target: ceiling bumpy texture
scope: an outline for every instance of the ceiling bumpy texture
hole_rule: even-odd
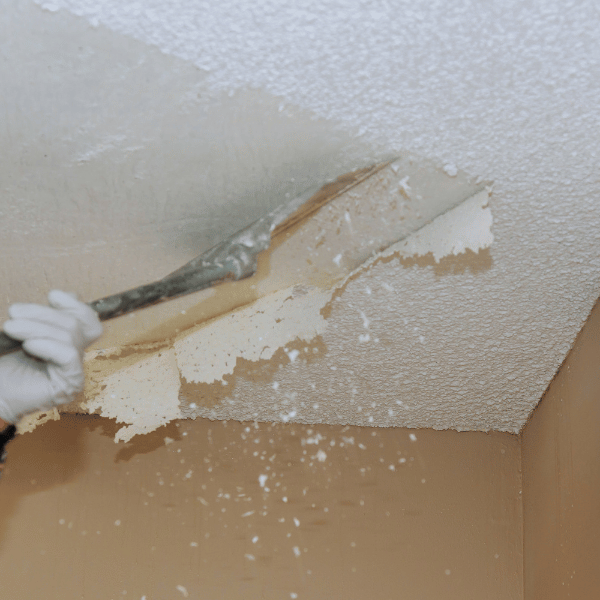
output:
[[[109,407],[112,395],[125,398],[153,372],[161,372],[167,406],[153,427],[179,415],[219,418],[253,418],[518,432],[559,367],[600,292],[600,182],[597,165],[600,154],[600,13],[594,0],[484,3],[466,0],[391,2],[336,1],[191,3],[183,0],[10,0],[0,19],[0,31],[23,34],[0,47],[2,81],[17,81],[0,106],[7,131],[0,189],[14,210],[5,219],[5,300],[42,297],[43,282],[26,286],[17,275],[28,267],[54,287],[67,286],[93,298],[146,282],[173,269],[307,185],[390,155],[423,157],[451,180],[457,176],[493,183],[493,193],[472,215],[492,237],[461,250],[436,249],[413,237],[408,248],[355,273],[339,288],[315,283],[271,289],[274,311],[276,292],[287,289],[292,303],[330,290],[315,331],[286,342],[258,365],[240,352],[221,382],[210,383],[197,376],[190,339],[177,338],[161,356],[151,347],[153,362],[140,377],[134,374],[141,350],[115,350],[131,344],[159,343],[163,330],[150,326],[179,314],[182,321],[169,335],[191,328],[184,315],[195,315],[198,322],[214,317],[198,308],[210,293],[109,326],[105,343],[90,354],[90,364],[112,364],[97,373],[111,380],[102,403],[97,389],[88,393],[88,410],[105,411],[132,425],[135,419]],[[88,273],[80,266],[101,248],[107,263]],[[27,266],[28,248],[37,246],[45,267]]]

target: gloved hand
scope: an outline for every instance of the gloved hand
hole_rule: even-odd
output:
[[[10,319],[2,328],[7,335],[22,342],[23,349],[0,358],[0,418],[8,422],[15,423],[25,414],[39,410],[49,409],[57,405],[71,401],[76,393],[82,390],[84,382],[83,363],[84,349],[102,334],[102,326],[95,311],[72,295],[58,290],[52,290],[48,296],[49,306],[34,304],[14,304],[8,309]]]

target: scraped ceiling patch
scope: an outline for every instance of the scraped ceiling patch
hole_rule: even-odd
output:
[[[186,336],[153,354],[137,357],[137,361],[107,375],[93,368],[94,361],[119,360],[118,353],[106,356],[106,351],[87,358],[88,376],[87,399],[80,407],[86,411],[98,413],[128,425],[118,431],[115,441],[127,441],[137,434],[146,433],[182,416],[180,390],[182,381],[207,384],[224,382],[223,377],[234,372],[238,358],[250,361],[270,360],[277,350],[299,340],[309,342],[326,331],[328,323],[323,310],[334,298],[338,299],[348,281],[360,279],[376,264],[385,259],[432,252],[434,256],[455,255],[470,249],[476,252],[492,243],[492,216],[488,205],[489,191],[482,191],[436,219],[405,240],[395,244],[374,256],[349,274],[340,278],[326,290],[313,286],[296,285],[270,294],[248,305],[205,323]],[[369,319],[364,315],[369,309],[368,303],[358,311],[362,318],[357,321],[357,339],[368,339]],[[193,411],[183,411],[194,416],[236,418],[235,414],[217,415],[212,407],[195,407]],[[388,412],[388,418],[374,424],[381,426],[403,426],[402,414]],[[272,410],[261,410],[261,419],[281,421],[281,407],[274,404]],[[287,404],[286,419],[303,421],[292,402],[301,400],[296,394]],[[252,398],[244,398],[245,410],[252,411]],[[294,350],[287,352],[290,364],[298,357]],[[371,401],[378,401],[375,389]],[[128,354],[124,362],[130,361],[132,355]],[[335,380],[335,368],[330,376]],[[190,404],[194,398],[185,398]]]

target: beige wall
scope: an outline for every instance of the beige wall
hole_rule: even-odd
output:
[[[113,444],[116,425],[107,419],[88,416],[65,416],[11,442],[7,469],[0,484],[0,565],[2,597],[18,599],[44,598],[48,600],[166,600],[215,598],[249,600],[398,600],[405,597],[423,600],[522,600],[522,554],[519,438],[511,434],[284,424],[260,424],[199,420],[176,422],[126,444]]]
[[[525,571],[525,600],[554,600],[565,599],[590,600],[600,597],[600,305],[596,304],[574,347],[522,434]]]

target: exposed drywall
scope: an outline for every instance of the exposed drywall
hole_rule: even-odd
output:
[[[228,600],[321,600],[325,598],[349,600],[415,598],[522,600],[522,554],[520,452],[518,437],[506,434],[461,433],[286,424],[191,421],[174,423],[119,447],[111,441],[119,426],[98,417],[68,415],[12,442],[0,489],[0,570],[5,598],[60,600],[79,598],[98,600],[124,598],[133,600],[224,598]]]
[[[437,400],[434,427],[516,430],[525,420],[565,356],[600,289],[600,221],[596,167],[600,138],[597,134],[599,15],[592,0],[533,4],[511,1],[500,6],[455,0],[439,4],[419,0],[406,6],[325,1],[296,4],[238,2],[215,5],[188,2],[55,0],[36,4],[30,0],[7,0],[0,15],[3,142],[0,146],[1,240],[2,309],[13,300],[43,301],[49,288],[67,288],[90,300],[159,278],[287,198],[318,181],[392,155],[426,157],[451,177],[461,173],[494,183],[492,249],[437,263],[433,255],[377,264],[363,280],[350,282],[331,312],[326,345],[328,365],[314,382],[299,360],[286,369],[287,393],[299,393],[307,381],[318,385],[331,365],[326,392],[318,401],[309,389],[305,405],[320,404],[323,421],[343,414],[351,402],[340,395],[362,389],[344,361],[366,357],[364,387],[377,391],[374,408],[359,398],[366,423],[386,420],[390,401],[402,401],[405,424],[423,422],[428,399]],[[143,341],[160,342],[164,321],[181,330],[210,317],[217,297],[209,295],[180,300],[120,322],[94,350],[105,350]],[[359,307],[370,322],[370,338],[384,340],[394,352],[355,350],[355,329],[364,323],[359,311],[344,313],[345,301]],[[255,386],[237,377],[236,397],[218,396],[234,410],[245,393],[260,398]],[[381,293],[371,312],[365,309],[366,287]],[[236,308],[234,289],[227,308]],[[398,192],[410,192],[411,179]]]
[[[596,304],[568,357],[523,431],[522,442],[523,477],[525,599],[532,600],[592,599],[600,595],[600,573],[598,569],[600,558],[600,365],[600,305]]]
[[[243,307],[211,318],[182,332],[172,323],[162,323],[162,342],[87,352],[85,400],[73,405],[70,410],[96,412],[130,425],[120,430],[115,440],[127,440],[137,433],[146,433],[179,416],[333,423],[441,428],[437,414],[446,399],[418,397],[419,413],[402,400],[402,383],[394,376],[384,387],[374,388],[376,400],[365,403],[367,376],[356,374],[354,368],[377,374],[379,361],[400,361],[403,355],[375,333],[380,324],[372,323],[373,315],[388,306],[393,279],[374,285],[370,280],[372,270],[406,258],[426,254],[438,261],[485,249],[493,242],[489,189],[483,189],[423,226],[430,216],[444,208],[434,191],[436,182],[448,176],[428,170],[420,176],[425,185],[418,186],[420,165],[398,160],[327,202],[325,207],[276,236],[272,247],[260,257],[269,269],[259,269],[256,277],[230,285]],[[465,429],[466,420],[485,407],[484,399],[467,397],[453,416],[445,415],[446,427]],[[343,362],[353,364],[350,377],[328,358],[342,347],[335,334],[342,320],[348,320],[342,331],[355,339]],[[400,202],[390,191],[410,179],[404,172],[412,165],[414,198]],[[356,306],[346,300],[347,288],[354,286],[368,290],[367,299]],[[222,310],[229,291],[222,285],[211,292]],[[338,393],[328,390],[326,402],[321,398],[333,379],[347,382]],[[385,236],[405,234],[413,228],[416,232],[386,248]],[[464,182],[456,186],[456,193],[473,191],[478,185]],[[294,365],[310,369],[299,383]],[[505,418],[518,424],[522,414],[506,412]],[[381,236],[376,233],[382,220],[392,223]],[[252,391],[239,391],[246,385],[256,386]],[[498,429],[506,424],[489,419]],[[381,283],[389,294],[377,293]],[[314,253],[310,245],[324,248]],[[161,374],[159,365],[164,365],[167,371]]]
[[[322,311],[332,301],[332,297],[341,298],[340,292],[350,280],[358,279],[375,264],[390,258],[419,255],[432,254],[437,262],[443,257],[488,248],[493,241],[491,212],[488,206],[488,192],[482,191],[455,208],[443,214],[405,240],[392,245],[380,252],[342,279],[338,273],[338,284],[325,290],[302,286],[306,282],[303,278],[296,286],[269,295],[247,307],[202,326],[174,344],[181,376],[188,382],[212,383],[217,380],[224,382],[223,376],[233,373],[238,359],[257,362],[269,360],[275,352],[290,343],[310,342],[325,333],[327,323]],[[359,341],[369,342],[369,320],[363,311],[359,311],[363,321]],[[297,349],[287,353],[291,364],[301,354]],[[328,244],[329,237],[325,234],[323,243]],[[377,310],[377,307],[368,306],[367,310]],[[296,248],[296,254],[301,253],[302,248]],[[247,399],[248,408],[253,401]]]

